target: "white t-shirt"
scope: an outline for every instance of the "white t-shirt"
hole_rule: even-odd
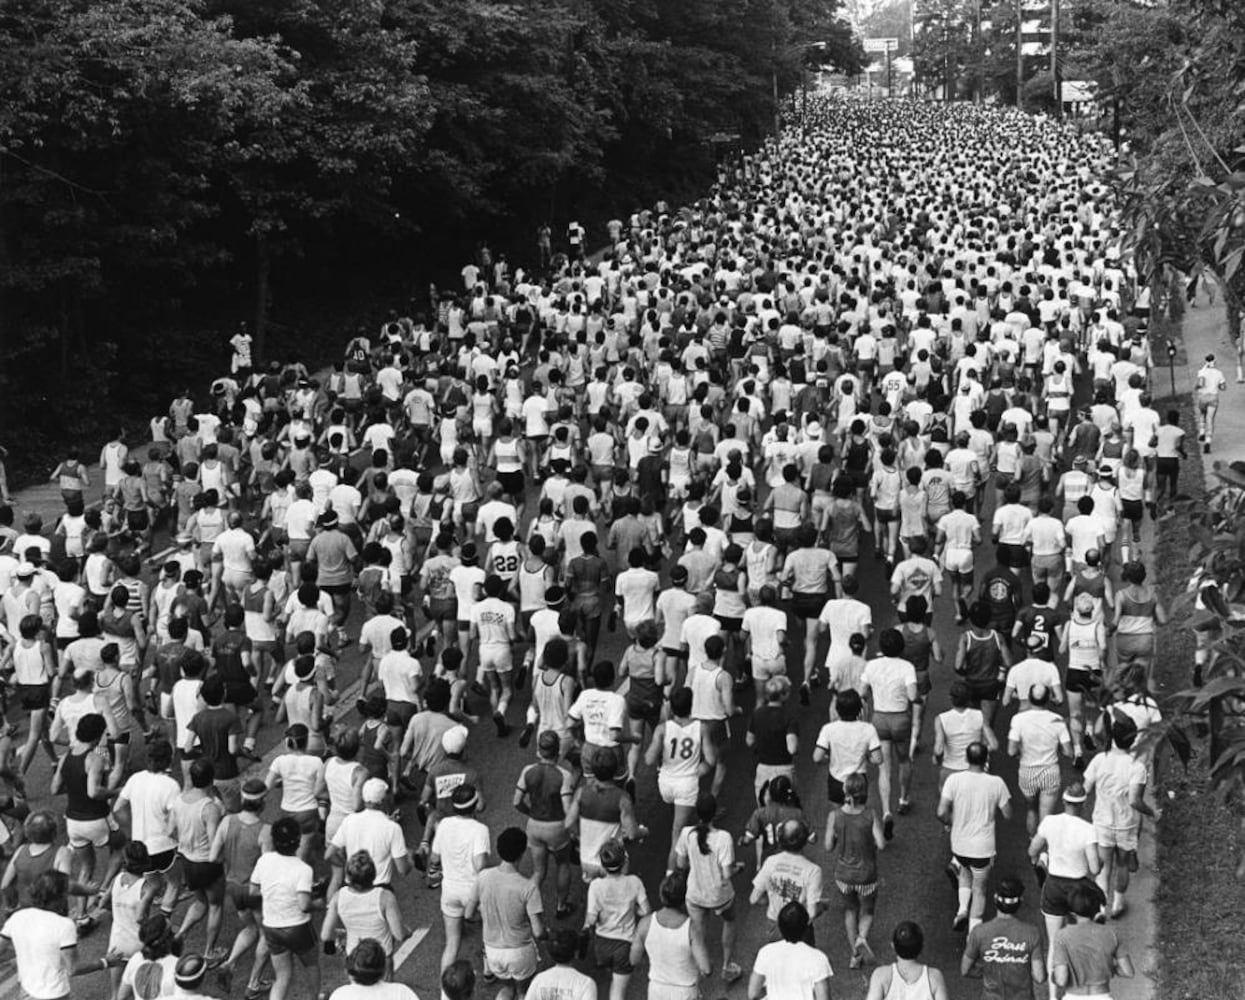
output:
[[[615,580],[615,596],[623,601],[623,619],[625,624],[633,626],[645,620],[653,620],[656,616],[655,603],[657,594],[661,588],[660,579],[656,573],[642,567],[632,567],[618,574]]]
[[[1016,742],[1020,747],[1019,765],[1023,767],[1037,767],[1057,764],[1060,744],[1070,745],[1070,738],[1064,718],[1051,711],[1037,708],[1018,712],[1012,719],[1008,734],[1009,743]]]
[[[308,812],[317,808],[315,790],[324,767],[323,759],[309,754],[284,753],[273,759],[269,771],[280,778],[282,787],[281,809],[288,813]]]
[[[369,986],[351,983],[338,987],[330,996],[330,1000],[419,1000],[418,996],[411,988],[402,983],[381,981]]]
[[[469,620],[477,628],[480,645],[509,645],[516,618],[515,606],[498,598],[487,597],[471,606]]]
[[[820,949],[812,947],[802,942],[794,943],[783,940],[765,945],[758,953],[754,962],[754,972],[764,977],[767,996],[784,1000],[812,1000],[815,996],[815,985],[832,977],[833,973],[828,957]]]
[[[598,992],[594,980],[569,966],[556,966],[540,973],[533,979],[528,987],[526,995],[529,1000],[598,1000]]]
[[[132,839],[143,842],[152,856],[177,847],[177,841],[172,835],[171,806],[180,793],[180,787],[174,778],[167,774],[141,770],[130,776],[123,787],[117,803],[126,802],[130,804]]]
[[[1106,753],[1094,756],[1084,774],[1086,790],[1096,793],[1092,820],[1097,829],[1133,829],[1140,824],[1140,814],[1131,805],[1131,788],[1136,785],[1144,786],[1147,782],[1147,767],[1130,753],[1113,748]]]
[[[347,859],[362,849],[370,855],[376,868],[375,885],[389,884],[393,878],[393,861],[408,856],[407,846],[401,827],[378,810],[366,809],[345,816],[331,840],[332,846],[343,850]]]
[[[785,612],[776,608],[762,605],[748,608],[742,618],[742,631],[751,636],[753,656],[759,659],[776,660],[783,656],[783,651],[778,638],[778,634],[787,630],[787,616]]]
[[[250,534],[241,528],[231,528],[221,533],[213,542],[213,557],[221,556],[223,570],[227,572],[242,573],[250,573],[256,549],[254,540]]]
[[[136,1000],[155,1000],[176,995],[175,971],[180,957],[173,954],[154,961],[146,958],[139,952],[131,956],[122,970],[121,985],[131,987]]]
[[[996,509],[992,523],[993,530],[1001,544],[1021,545],[1025,540],[1025,530],[1032,519],[1032,513],[1028,508],[1018,504],[1004,504]]]
[[[406,650],[391,650],[379,662],[377,669],[377,677],[388,700],[418,704],[423,670],[421,663]]]
[[[1063,552],[1067,544],[1066,532],[1062,523],[1057,519],[1048,515],[1039,515],[1031,520],[1026,527],[1024,540],[1032,544],[1032,553],[1035,557],[1057,555]]]
[[[1010,800],[1010,793],[1005,782],[999,776],[978,771],[966,770],[949,776],[943,788],[942,799],[952,804],[951,850],[960,857],[979,859],[992,858],[996,854],[995,835],[995,812]]]
[[[1097,845],[1097,836],[1092,823],[1064,812],[1050,815],[1042,819],[1037,829],[1037,835],[1043,838],[1047,844],[1048,862],[1047,866],[1049,875],[1066,878],[1080,878],[1090,875],[1086,858],[1086,848]]]
[[[904,713],[912,707],[907,688],[917,686],[916,670],[911,662],[900,657],[878,656],[866,664],[862,677],[862,686],[872,692],[875,712]]]
[[[474,858],[480,855],[488,855],[490,848],[489,828],[474,818],[454,815],[445,818],[438,824],[430,851],[442,859],[443,885],[450,885],[457,889],[474,888],[477,880]]]
[[[830,644],[827,654],[826,662],[829,667],[835,660],[841,660],[851,656],[849,641],[852,634],[858,633],[867,636],[872,626],[872,611],[868,604],[853,598],[837,598],[826,601],[818,620],[827,627],[830,635]]]
[[[1027,701],[1031,690],[1036,684],[1044,685],[1048,691],[1052,691],[1061,684],[1058,668],[1053,662],[1033,657],[1028,657],[1011,667],[1006,676],[1005,688],[1014,691],[1019,698]]]
[[[610,730],[624,727],[626,719],[626,706],[624,698],[616,692],[596,689],[582,691],[568,712],[572,719],[583,722],[585,741],[598,746],[616,746],[617,740]]]
[[[249,880],[259,886],[262,897],[262,923],[271,928],[297,927],[310,921],[310,917],[299,904],[298,896],[300,892],[312,892],[313,870],[310,865],[293,856],[286,856],[273,851],[262,855],[256,863]]]
[[[858,720],[848,721],[840,719],[823,726],[819,732],[815,746],[829,755],[829,775],[842,783],[852,773],[865,773],[870,755],[875,751],[880,752],[881,746],[877,731],[872,724]]]
[[[68,918],[44,909],[28,907],[13,913],[0,931],[0,935],[12,942],[16,956],[18,975],[22,991],[33,1000],[51,1000],[67,996],[71,993],[69,969],[65,960],[64,950],[77,946],[77,931],[73,922]]]

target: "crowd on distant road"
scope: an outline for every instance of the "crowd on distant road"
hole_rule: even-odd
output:
[[[3,663],[11,711],[3,742],[7,918],[0,945],[15,951],[23,996],[52,1000],[78,993],[70,978],[109,968],[113,999],[199,996],[206,982],[275,1000],[321,993],[321,963],[344,960],[350,980],[334,1000],[410,1000],[393,960],[407,933],[393,889],[418,877],[441,894],[443,997],[596,998],[586,962],[611,970],[610,1000],[625,1000],[634,969],[646,964],[650,1000],[696,1000],[749,974],[748,997],[828,1000],[833,971],[811,920],[838,909],[851,967],[875,966],[868,999],[945,1000],[950,975],[980,974],[985,998],[1109,997],[1113,977],[1134,974],[1110,921],[1124,917],[1142,821],[1156,815],[1146,731],[1160,719],[1149,685],[1163,608],[1149,577],[1141,525],[1168,517],[1188,436],[1177,415],[1154,408],[1146,314],[1103,172],[1111,156],[1101,138],[1001,108],[812,100],[805,126],[723,165],[709,197],[609,221],[604,253],[588,254],[595,235],[572,222],[562,248],[544,226],[534,268],[514,267],[483,245],[456,289],[435,289],[429,311],[358,330],[328,373],[253,357],[245,328],[231,338],[231,367],[204,392],[178,390],[141,447],[114,436],[98,455],[72,450],[54,472],[66,510],[53,525],[0,508]],[[922,964],[923,928],[908,920],[875,934],[873,916],[888,851],[935,857],[955,885],[954,927],[964,932],[962,970]],[[484,809],[482,778],[464,750],[481,726],[525,756],[509,808]],[[937,769],[942,843],[905,835],[913,768]],[[994,872],[997,820],[1025,809],[1032,872]],[[1198,440],[1209,449],[1224,377],[1209,357],[1197,376]],[[648,836],[668,846],[667,872],[655,885],[628,873],[628,843]],[[858,596],[861,567],[884,568],[897,622],[886,628]],[[728,779],[753,786],[757,809],[743,826],[726,827],[718,800]],[[350,644],[366,656],[357,705],[342,703],[335,664]],[[795,723],[823,687],[832,707],[812,747],[798,745]],[[656,785],[671,826],[650,830],[636,814],[637,787]],[[767,920],[772,940],[752,956],[736,951],[736,921]],[[103,921],[109,950],[99,963],[78,960],[76,942]],[[825,797],[794,778],[799,753],[826,765]],[[484,958],[460,954],[464,922],[482,921]],[[742,730],[755,765],[739,775],[725,748]],[[27,787],[23,776],[45,754],[55,768],[49,789]],[[939,606],[955,614],[955,645],[941,643],[930,622]],[[1039,894],[1043,927],[1016,917],[1024,894]],[[990,771],[1001,754],[1019,758],[1016,786]],[[602,631],[626,634],[621,657],[599,656]],[[754,852],[757,870],[744,900],[732,879]],[[261,739],[275,730],[281,750],[259,769]],[[924,711],[935,684],[946,687],[948,711]],[[402,822],[397,802],[415,799],[419,823]],[[100,475],[106,499],[93,507],[84,491]]]

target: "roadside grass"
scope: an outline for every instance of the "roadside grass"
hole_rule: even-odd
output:
[[[1194,754],[1187,771],[1173,758],[1160,777],[1159,797],[1164,813],[1157,832],[1158,889],[1156,895],[1157,997],[1161,1000],[1239,1000],[1245,996],[1245,951],[1241,947],[1242,913],[1242,886],[1234,877],[1238,839],[1238,819],[1209,788],[1208,741],[1193,737]],[[1192,570],[1189,559],[1191,539],[1186,516],[1178,516],[1163,523],[1156,532],[1156,584],[1167,606],[1184,591]],[[1193,633],[1177,624],[1159,630],[1155,676],[1162,696],[1190,686],[1194,649]],[[1195,420],[1189,395],[1157,402],[1159,410],[1179,408],[1189,439],[1191,459],[1182,463],[1179,490],[1194,501],[1202,501],[1207,490],[1196,451]]]

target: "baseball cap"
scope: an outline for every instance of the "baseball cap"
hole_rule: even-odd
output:
[[[1045,646],[1047,641],[1044,636],[1036,632],[1031,632],[1026,639],[1026,647],[1031,650],[1037,650]]]
[[[34,576],[36,572],[36,566],[32,563],[25,560],[19,563],[15,571],[16,576],[20,578],[26,578]]]
[[[373,777],[364,782],[361,792],[362,802],[372,804],[379,804],[384,802],[389,790],[386,782],[382,779]]]
[[[469,734],[467,728],[461,725],[457,725],[443,732],[441,739],[442,748],[446,754],[457,754],[462,753],[466,746]]]

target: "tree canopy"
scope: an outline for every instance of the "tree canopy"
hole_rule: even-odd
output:
[[[260,352],[269,314],[285,323],[384,275],[410,294],[414,271],[438,260],[454,263],[479,237],[500,241],[540,224],[621,211],[682,181],[700,186],[714,163],[707,137],[723,131],[753,142],[772,128],[777,100],[799,87],[809,53],[849,74],[859,70],[864,53],[827,0],[12,0],[0,7],[0,303],[6,330],[0,342],[0,417],[9,428],[27,425],[37,405],[42,415],[33,434],[11,442],[18,464],[53,464],[52,443],[99,432],[101,419],[157,405],[171,377],[185,378],[197,355],[218,353],[193,331],[253,314]]]

